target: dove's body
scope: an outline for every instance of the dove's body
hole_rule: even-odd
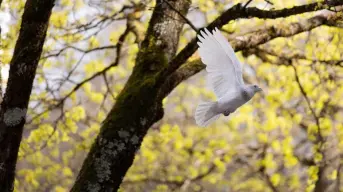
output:
[[[198,35],[198,39],[202,42],[198,42],[200,56],[202,61],[206,66],[206,70],[208,73],[208,79],[219,101],[211,102],[206,102],[199,105],[196,110],[195,115],[196,123],[200,126],[206,126],[218,119],[220,114],[228,115],[247,102],[256,94],[254,93],[263,90],[256,85],[245,85],[242,76],[242,67],[229,43],[218,29],[213,30],[212,35],[205,27],[205,32],[201,31],[202,36]]]
[[[221,98],[220,97],[216,103],[215,103],[213,107],[213,111],[219,114],[224,114],[222,115],[227,116],[231,113],[232,113],[238,108],[243,105],[251,99],[253,95],[249,93],[249,91],[245,88],[243,88],[236,92],[229,92],[226,94]]]
[[[247,102],[252,98],[244,88],[242,88],[242,89],[236,92],[230,92],[226,94],[221,98],[219,98],[217,103],[217,108],[218,112],[223,114],[228,117],[228,113],[232,113],[238,108]]]

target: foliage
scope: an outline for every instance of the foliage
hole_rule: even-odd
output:
[[[256,97],[228,118],[223,117],[210,127],[202,129],[195,126],[193,115],[196,105],[202,100],[213,100],[215,95],[206,87],[204,73],[200,73],[182,83],[164,100],[165,117],[151,128],[135,158],[134,164],[127,174],[121,187],[121,191],[203,191],[252,191],[312,191],[320,184],[319,180],[323,179],[331,183],[330,190],[340,184],[341,160],[343,145],[343,120],[342,116],[343,78],[342,62],[343,31],[340,27],[323,26],[288,38],[278,38],[257,47],[237,53],[244,66],[246,82],[256,82],[264,88],[264,93]],[[101,125],[131,73],[155,3],[154,1],[122,1],[62,0],[57,2],[50,20],[50,25],[31,97],[27,121],[19,153],[15,191],[48,191],[65,192],[72,186],[84,159],[95,137],[99,133]],[[315,16],[316,12],[292,16],[285,18],[264,20],[256,18],[240,19],[225,25],[222,30],[229,39],[244,37],[244,34],[271,26],[282,28],[291,23]],[[233,0],[217,1],[193,0],[188,17],[197,28],[204,27],[230,6],[243,1]],[[11,19],[1,44],[3,51],[1,59],[6,65],[10,61],[19,29],[21,16],[25,2],[4,0],[2,10],[11,14]],[[181,50],[196,34],[189,26],[185,26],[182,32],[178,50]],[[273,8],[278,9],[299,5],[301,1],[273,1]],[[265,1],[257,0],[248,5],[263,8],[272,7]],[[191,59],[199,57],[195,53]]]

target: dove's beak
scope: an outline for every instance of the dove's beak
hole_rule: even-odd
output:
[[[265,95],[265,93],[261,87],[260,89],[259,87],[258,92],[260,92],[261,96],[264,97]]]

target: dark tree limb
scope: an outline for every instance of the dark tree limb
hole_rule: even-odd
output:
[[[341,20],[341,16],[334,16],[330,15],[326,16],[320,15],[298,23],[293,23],[288,26],[281,28],[277,28],[273,26],[268,28],[253,32],[246,35],[239,39],[232,39],[230,43],[235,51],[239,51],[256,47],[278,37],[288,37],[293,36],[300,33],[311,30],[322,25],[328,25],[330,26],[335,25],[335,22]],[[196,59],[187,63],[183,65],[177,70],[169,76],[165,83],[165,85],[161,91],[161,97],[165,97],[180,83],[185,80],[204,69],[205,66],[202,63],[200,59]]]
[[[237,4],[226,11],[211,23],[207,27],[207,29],[211,30],[215,28],[215,27],[220,28],[224,25],[233,20],[241,18],[247,18],[254,17],[264,19],[272,19],[291,16],[293,15],[324,9],[326,9],[328,5],[322,2],[316,2],[318,3],[304,4],[306,5],[295,6],[291,8],[287,8],[278,10],[272,10],[268,11],[259,9],[254,7],[243,8],[241,4]],[[170,74],[180,67],[181,65],[185,63],[190,56],[196,51],[198,47],[197,43],[197,38],[195,38],[189,42],[185,48],[181,50],[179,54],[171,61],[168,69],[166,74]],[[330,0],[330,6],[334,6],[343,5],[343,1],[339,0]]]
[[[4,168],[0,170],[0,187],[1,191],[8,192],[13,190],[13,185],[15,174],[16,163],[24,125],[25,123],[25,118],[31,92],[37,66],[40,58],[48,27],[49,20],[54,3],[54,0],[27,0],[25,6],[19,36],[14,51],[13,57],[10,64],[9,78],[3,102],[1,103],[0,122],[0,165]]]
[[[274,51],[270,49],[253,48],[253,49],[244,50],[244,52],[243,54],[249,55],[253,54],[260,58],[264,61],[270,61],[267,56],[268,55],[279,58],[281,61],[274,64],[283,65],[288,65],[288,63],[282,61],[293,60],[305,60],[310,61],[313,63],[323,63],[327,65],[334,66],[343,67],[343,60],[339,59],[340,60],[325,60],[315,59],[309,58],[302,54],[296,53],[292,54],[286,53],[277,53]]]

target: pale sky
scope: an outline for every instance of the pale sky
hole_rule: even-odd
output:
[[[2,39],[6,36],[4,36],[8,31],[8,29],[7,24],[8,24],[10,20],[10,16],[9,13],[1,11],[0,12],[0,17],[1,35],[2,36],[1,39]],[[1,75],[2,79],[1,86],[3,89],[4,90],[6,86],[7,80],[8,78],[9,66],[8,64],[4,64],[1,62]],[[0,50],[0,55],[2,54],[2,50]],[[5,8],[5,10],[7,10],[6,6],[4,6]],[[0,60],[1,61],[1,58]]]

